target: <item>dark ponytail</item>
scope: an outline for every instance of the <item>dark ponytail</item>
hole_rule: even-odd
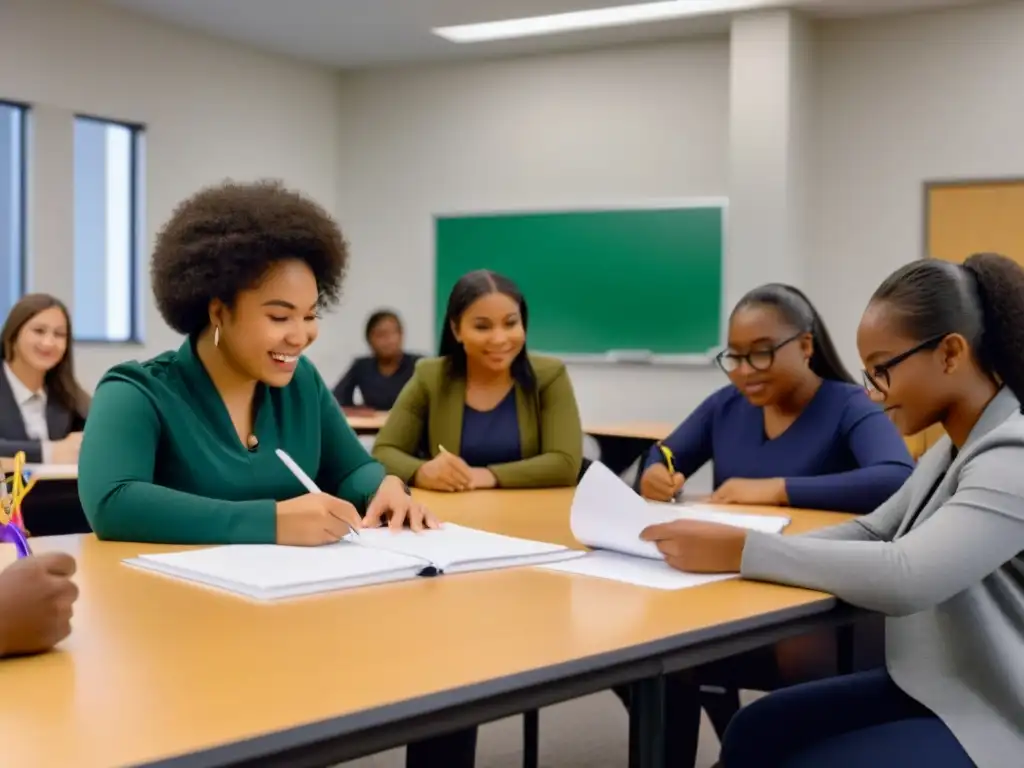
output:
[[[1024,269],[1008,257],[990,253],[971,255],[962,265],[934,259],[927,259],[911,262],[890,275],[875,292],[871,301],[885,301],[898,312],[902,327],[909,336],[921,341],[956,332],[966,338],[983,370],[1008,387],[1020,401],[1024,403]]]
[[[773,283],[761,286],[750,291],[738,302],[732,314],[748,306],[769,306],[778,311],[785,321],[799,331],[811,333],[814,350],[810,361],[810,368],[820,378],[854,384],[854,380],[841,361],[823,321],[814,306],[803,292],[789,284]]]

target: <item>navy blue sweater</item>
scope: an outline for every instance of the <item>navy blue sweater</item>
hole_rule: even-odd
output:
[[[766,438],[762,409],[752,405],[731,384],[708,397],[663,443],[673,451],[676,470],[689,477],[708,461],[714,461],[714,488],[733,478],[785,478],[789,504],[794,507],[867,514],[889,498],[909,477],[915,466],[903,439],[888,418],[860,387],[826,379],[798,418],[783,433],[773,439]],[[665,460],[656,445],[646,460],[646,466]]]

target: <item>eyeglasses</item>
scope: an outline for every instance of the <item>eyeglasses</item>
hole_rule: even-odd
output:
[[[887,393],[891,384],[890,375],[890,370],[900,363],[920,352],[936,348],[949,334],[945,333],[930,338],[911,348],[873,367],[870,373],[866,369],[862,371],[865,388],[869,390],[873,390],[883,394]]]
[[[736,371],[744,361],[754,370],[763,372],[769,370],[773,365],[776,353],[779,349],[803,336],[807,331],[802,331],[768,348],[756,350],[744,354],[740,354],[724,350],[717,355],[716,362],[725,373],[731,373]]]

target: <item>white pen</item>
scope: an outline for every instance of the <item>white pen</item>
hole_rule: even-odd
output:
[[[278,457],[306,489],[310,493],[322,493],[317,485],[287,453],[281,449],[276,449],[275,452]],[[358,537],[359,534],[355,527],[346,521],[344,521],[354,535]]]

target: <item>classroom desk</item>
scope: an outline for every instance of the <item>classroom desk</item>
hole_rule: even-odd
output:
[[[451,729],[488,721],[638,680],[661,681],[665,668],[696,664],[850,619],[831,596],[811,591],[734,580],[681,591],[667,592],[530,568],[448,576],[339,592],[270,604],[259,604],[126,567],[121,558],[177,547],[101,542],[88,534],[33,541],[36,550],[67,550],[77,557],[80,592],[72,635],[55,653],[0,662],[0,743],[5,764],[95,768],[133,764],[170,768],[222,766],[326,766]],[[457,495],[421,494],[442,518],[495,531],[572,543],[567,521],[572,489],[549,491],[494,491]],[[793,511],[793,532],[841,522],[844,515]],[[640,699],[639,718],[660,735],[658,698]],[[654,765],[643,754],[639,765]]]
[[[378,411],[369,413],[361,412],[356,412],[351,415],[346,414],[346,420],[355,432],[360,435],[376,434],[382,428],[388,417],[388,412],[384,411]]]
[[[601,461],[618,476],[626,470],[655,443],[668,437],[676,425],[662,422],[648,422],[641,421],[612,424],[602,424],[585,427],[584,431],[597,439],[601,450]]]
[[[60,473],[54,477],[41,477],[24,501],[22,510],[26,528],[32,536],[47,536],[74,533],[89,533],[91,529],[80,503],[77,486],[77,469],[73,468],[74,474],[66,473],[64,467],[58,467]],[[14,459],[9,457],[0,457],[0,468],[7,477],[14,471]]]

